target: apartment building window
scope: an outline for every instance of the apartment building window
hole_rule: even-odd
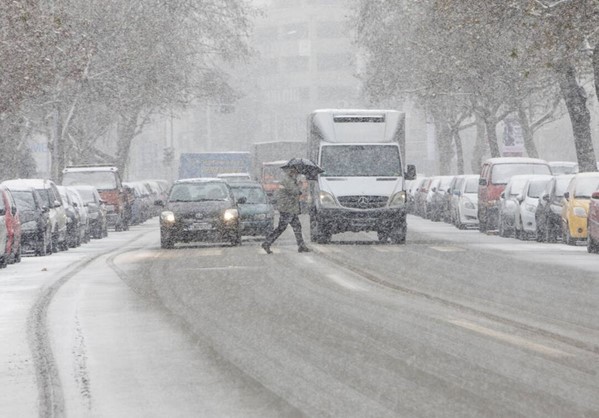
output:
[[[307,39],[309,31],[308,22],[298,22],[300,23],[295,23],[284,25],[281,28],[282,39],[286,40],[290,40]]]
[[[349,70],[353,65],[353,55],[346,53],[339,54],[319,54],[317,58],[317,67],[318,71],[330,71]]]
[[[309,69],[309,57],[299,56],[289,56],[287,57],[282,57],[280,62],[281,66],[281,72],[307,72]]]
[[[323,21],[317,23],[316,28],[316,34],[317,38],[322,39],[349,38],[349,31],[346,23],[337,21]]]
[[[356,89],[352,87],[348,86],[332,85],[318,87],[318,100],[321,102],[336,102],[341,100],[346,101],[350,101],[354,99],[356,95]]]

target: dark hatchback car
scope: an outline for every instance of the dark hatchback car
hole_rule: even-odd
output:
[[[556,242],[561,235],[561,214],[562,210],[564,193],[574,175],[559,175],[554,177],[546,186],[539,198],[539,202],[535,212],[536,232],[537,241],[542,242]]]
[[[173,185],[166,201],[158,200],[156,204],[163,207],[160,218],[161,248],[173,248],[176,242],[192,242],[196,241],[213,242],[229,242],[234,245],[241,245],[241,232],[239,218],[239,209],[236,200],[230,187],[224,180],[207,178],[177,180]]]
[[[274,215],[274,209],[269,200],[261,184],[254,181],[241,181],[237,180],[234,182],[230,182],[230,186],[238,203],[239,209],[241,231],[242,235],[253,236],[265,236],[273,231]]]
[[[21,183],[17,180],[11,180],[3,184],[10,190],[13,197],[20,215],[21,227],[21,245],[23,253],[33,253],[36,255],[44,256],[52,251],[51,241],[52,236],[49,216],[49,210],[40,194],[32,187]]]

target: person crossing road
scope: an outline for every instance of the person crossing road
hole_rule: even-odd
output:
[[[265,239],[261,246],[268,254],[272,254],[271,246],[282,233],[284,232],[288,225],[292,225],[298,247],[298,252],[309,252],[311,251],[306,245],[303,238],[301,224],[299,219],[300,209],[300,196],[302,193],[299,184],[299,173],[297,169],[283,166],[283,170],[285,175],[280,184],[282,186],[277,191],[275,195],[278,209],[280,214],[278,226]]]

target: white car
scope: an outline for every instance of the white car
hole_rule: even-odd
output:
[[[525,239],[529,237],[536,238],[536,224],[535,215],[539,200],[539,198],[547,185],[551,180],[553,176],[547,175],[531,175],[527,181],[522,191],[520,207],[520,216],[516,218],[516,237],[520,239]]]
[[[52,233],[52,252],[56,252],[60,250],[68,250],[67,237],[67,216],[58,189],[53,181],[45,179],[19,179],[19,183],[35,188],[42,198],[45,206],[49,208],[49,216]]]
[[[480,176],[476,175],[462,175],[457,179],[451,199],[452,221],[457,228],[462,229],[470,226],[474,227],[478,227],[478,184]]]
[[[7,263],[7,257],[5,253],[5,249],[7,244],[8,235],[5,217],[6,212],[6,208],[2,197],[0,194],[0,268],[6,267]]]

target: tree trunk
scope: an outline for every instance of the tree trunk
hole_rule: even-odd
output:
[[[596,42],[595,46],[593,50],[592,63],[594,77],[594,81],[596,96],[599,100],[599,42]]]
[[[446,119],[439,113],[433,114],[435,125],[438,155],[439,173],[441,175],[449,175],[451,168],[451,160],[453,156],[452,143],[452,134]]]
[[[62,136],[63,131],[62,116],[60,107],[57,105],[53,107],[51,122],[52,123],[50,137],[52,138],[51,157],[51,166],[49,172],[51,179],[60,184],[62,179],[62,169],[66,166],[64,137]]]
[[[486,134],[490,152],[492,158],[496,158],[501,157],[500,148],[499,150],[498,140],[496,132],[497,120],[495,116],[488,113],[483,117],[485,123],[486,129]]]
[[[482,159],[485,152],[485,144],[486,140],[485,125],[483,121],[479,115],[476,113],[474,113],[475,119],[477,134],[475,145],[473,151],[473,156],[471,162],[471,168],[473,173],[479,174],[482,164]]]
[[[524,144],[528,157],[534,158],[538,158],[538,152],[536,146],[534,142],[534,136],[530,126],[530,122],[527,114],[522,104],[518,108],[518,116],[522,131],[523,138]]]
[[[138,119],[137,114],[133,115],[126,115],[122,114],[119,120],[117,128],[117,146],[116,165],[119,171],[120,175],[124,178],[129,158],[129,155],[132,142],[137,132]]]
[[[563,63],[556,67],[559,81],[560,89],[564,98],[570,117],[572,125],[574,137],[574,143],[576,151],[580,172],[592,172],[597,171],[596,161],[592,139],[590,125],[590,113],[586,105],[587,98],[584,90],[577,81],[575,68],[570,63]]]
[[[459,133],[459,129],[453,129],[453,137],[455,145],[455,149],[457,161],[457,174],[460,175],[464,174],[464,163],[463,152],[462,141]]]

